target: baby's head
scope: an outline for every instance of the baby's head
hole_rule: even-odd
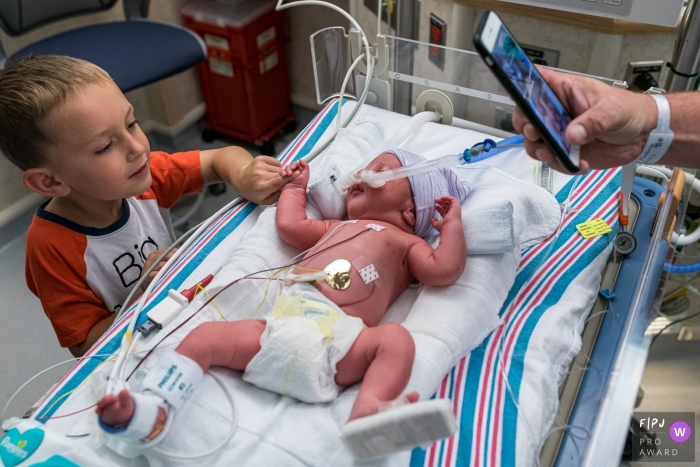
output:
[[[112,200],[138,195],[147,190],[152,182],[148,165],[150,150],[147,138],[138,126],[133,113],[133,108],[106,72],[97,66],[85,61],[65,56],[48,55],[25,58],[9,62],[4,70],[0,70],[0,151],[14,164],[24,171],[23,183],[32,190],[49,197],[63,197],[73,194],[89,200]]]
[[[373,188],[364,183],[356,183],[347,191],[346,204],[349,219],[370,219],[388,222],[408,232],[424,238],[437,233],[433,228],[430,219],[437,216],[435,200],[443,196],[454,196],[461,204],[469,193],[469,187],[459,181],[456,175],[450,169],[441,169],[421,174],[389,181],[382,188]],[[424,160],[421,156],[402,150],[391,150],[383,153],[370,162],[365,169],[375,171],[389,170],[409,165]]]

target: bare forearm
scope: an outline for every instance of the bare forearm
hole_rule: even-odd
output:
[[[447,286],[453,284],[459,277],[463,271],[466,263],[466,245],[461,223],[455,222],[444,225],[441,232],[440,242],[437,248],[433,250],[429,245],[425,244],[415,246],[413,251],[409,254],[409,267],[415,277],[426,285],[437,286]]]
[[[74,357],[82,357],[97,341],[109,328],[112,324],[116,315],[112,315],[95,324],[89,331],[86,339],[83,343],[70,347],[69,350]]]
[[[281,239],[298,249],[305,250],[312,247],[322,235],[324,233],[316,234],[320,222],[308,219],[305,208],[307,199],[305,190],[301,188],[289,186],[283,189],[278,202],[275,220],[276,226]]]
[[[444,225],[441,232],[439,246],[434,250],[433,257],[438,267],[437,272],[443,281],[447,281],[448,285],[454,283],[459,277],[465,268],[467,251],[463,228],[461,222],[451,222]]]
[[[204,184],[217,183],[223,181],[232,185],[238,192],[242,179],[244,167],[251,163],[253,159],[252,155],[242,148],[233,146],[229,146],[215,151],[212,155],[211,164],[212,169],[208,174],[203,173]]]

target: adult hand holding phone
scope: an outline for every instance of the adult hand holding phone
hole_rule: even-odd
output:
[[[610,86],[594,79],[558,72],[542,67],[537,67],[539,71],[570,114],[575,117],[566,129],[566,136],[571,144],[580,145],[580,169],[581,173],[591,169],[602,169],[624,165],[636,160],[647,142],[650,132],[657,126],[658,110],[653,99],[648,95],[635,93]],[[524,135],[525,147],[529,155],[546,163],[556,170],[563,172],[567,172],[558,160],[541,140],[539,133],[520,109],[516,107],[513,118],[513,123],[516,130]]]

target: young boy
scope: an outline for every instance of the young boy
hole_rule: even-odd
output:
[[[245,149],[237,147],[169,154],[150,150],[149,143],[135,118],[133,108],[106,72],[93,64],[69,57],[48,55],[28,58],[9,63],[0,73],[0,152],[23,171],[23,182],[26,187],[49,198],[38,210],[28,231],[26,247],[26,279],[29,288],[39,299],[54,328],[61,346],[68,347],[73,355],[82,356],[112,324],[114,316],[141,275],[158,257],[161,249],[170,245],[173,241],[160,210],[170,208],[182,194],[201,191],[204,185],[224,181],[231,184],[241,196],[261,204],[269,204],[278,200],[280,188],[295,176],[280,177],[280,162],[270,157],[253,158]]]

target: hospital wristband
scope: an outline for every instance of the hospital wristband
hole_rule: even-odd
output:
[[[656,102],[658,109],[658,115],[657,126],[649,135],[646,145],[635,162],[639,164],[654,164],[660,160],[665,154],[669,148],[674,138],[674,134],[670,127],[670,106],[665,96],[656,94],[651,96]]]

